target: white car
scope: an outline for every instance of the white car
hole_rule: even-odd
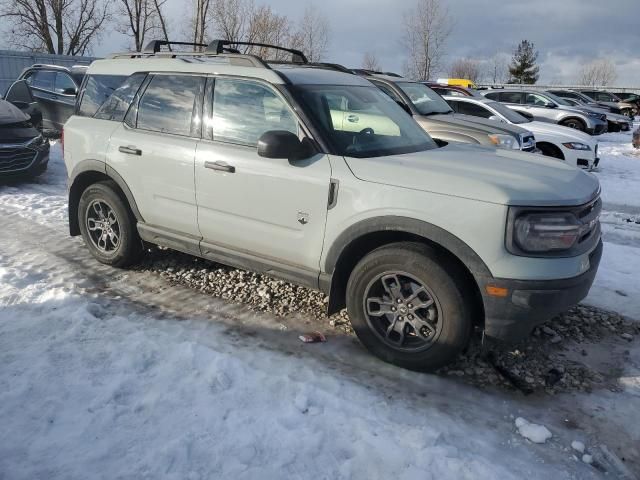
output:
[[[550,123],[530,120],[502,104],[485,98],[449,96],[443,96],[455,112],[472,117],[488,119],[523,126],[534,134],[537,148],[546,156],[557,158],[580,168],[591,170],[599,164],[598,151],[598,142],[591,136],[578,130]]]

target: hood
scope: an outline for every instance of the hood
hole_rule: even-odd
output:
[[[37,137],[41,134],[30,124],[30,117],[9,102],[0,99],[0,143],[20,143]]]
[[[436,117],[450,117],[457,124],[463,126],[467,126],[475,129],[479,129],[487,133],[505,133],[517,136],[521,134],[525,135],[531,133],[527,130],[519,126],[500,122],[479,117],[475,117],[457,113],[445,115],[439,115]]]
[[[553,136],[561,135],[566,138],[566,141],[578,142],[593,146],[597,143],[592,136],[578,130],[563,126],[546,122],[534,121],[524,124],[536,135],[541,135],[541,134]]]
[[[18,108],[9,102],[0,99],[0,125],[24,122],[31,119]]]
[[[444,147],[427,151],[395,156],[368,158],[345,158],[354,175],[363,181],[411,189],[505,205],[536,206],[576,206],[586,203],[595,197],[600,188],[597,178],[593,175],[554,159],[548,159],[540,155],[473,145],[451,143]]]

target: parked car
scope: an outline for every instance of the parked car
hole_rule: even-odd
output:
[[[416,82],[400,77],[377,74],[370,74],[365,77],[404,108],[428,132],[431,137],[448,142],[452,141],[498,147],[508,149],[517,149],[529,152],[535,151],[535,137],[531,132],[517,126],[488,121],[481,124],[474,120],[455,113],[442,97],[422,83]],[[357,118],[358,112],[352,112]]]
[[[602,114],[591,114],[571,106],[562,106],[545,92],[533,90],[519,90],[489,90],[479,92],[486,98],[506,104],[510,108],[529,119],[553,123],[586,132],[592,135],[598,135],[605,132],[607,128],[606,115]]]
[[[41,174],[46,170],[49,158],[49,144],[34,125],[30,116],[25,111],[30,110],[24,106],[30,103],[23,100],[16,100],[18,106],[2,98],[0,102],[0,179],[5,179],[9,177],[26,176],[33,177]],[[7,98],[16,98],[18,86],[14,85],[8,92]]]
[[[70,68],[61,66],[36,64],[24,70],[19,77],[19,80],[25,80],[30,86],[42,112],[43,118],[43,126],[45,130],[61,131],[63,125],[72,114],[75,108],[76,98],[86,71],[87,66],[77,66]]]
[[[490,336],[510,340],[525,338],[533,328],[586,297],[597,270],[602,250],[599,217],[601,206],[598,178],[565,164],[514,150],[435,142],[403,109],[364,77],[306,64],[302,53],[292,50],[299,63],[268,65],[257,57],[228,52],[228,41],[214,41],[205,52],[176,52],[169,56],[152,53],[124,54],[93,62],[86,75],[98,85],[120,77],[121,84],[106,101],[89,88],[83,92],[78,109],[64,126],[64,156],[69,178],[69,233],[82,236],[88,249],[99,262],[123,268],[139,259],[143,241],[278,277],[327,292],[329,314],[346,306],[355,332],[366,347],[385,361],[416,370],[435,369],[451,361],[467,344],[474,325]],[[353,130],[348,116],[361,111],[360,130]],[[343,121],[335,122],[333,109],[343,110]]]
[[[536,145],[543,155],[556,158],[565,161],[571,165],[590,170],[597,166],[599,162],[598,153],[598,143],[588,134],[569,128],[544,122],[532,121],[526,118],[502,104],[485,98],[444,96],[444,98],[455,112],[476,118],[498,121],[521,126],[532,132],[536,139]]]
[[[628,131],[633,127],[633,122],[629,117],[622,115],[611,113],[606,107],[586,105],[578,100],[567,98],[562,98],[563,102],[569,105],[586,111],[590,111],[606,115],[607,125],[607,132],[613,132]]]
[[[464,87],[456,86],[452,86],[438,83],[430,82],[422,82],[430,88],[437,93],[442,96],[448,95],[449,96],[480,96],[476,90],[469,89]]]
[[[611,108],[613,113],[621,114],[633,118],[638,113],[637,108],[633,104],[621,101],[617,96],[609,92],[599,90],[587,89],[580,89],[579,92],[587,96],[601,105],[603,105]]]
[[[632,104],[636,107],[636,116],[640,111],[640,95],[635,93],[629,92],[617,92],[614,94],[624,102]]]
[[[546,92],[561,98],[568,103],[579,108],[587,107],[598,112],[606,114],[608,123],[608,130],[614,132],[627,130],[627,126],[632,127],[632,121],[627,115],[621,115],[619,107],[613,107],[601,104],[589,97],[577,91],[565,89],[550,89]]]
[[[436,83],[452,86],[458,86],[470,89],[474,89],[477,88],[476,84],[472,81],[467,79],[453,78],[439,78]]]

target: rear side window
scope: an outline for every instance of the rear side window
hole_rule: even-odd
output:
[[[39,88],[44,90],[53,91],[55,82],[56,72],[50,71],[46,71],[42,70],[35,72],[34,77],[31,83],[31,87]]]
[[[64,73],[58,72],[55,78],[55,92],[59,94],[70,95],[76,95],[76,84],[68,74]]]
[[[116,89],[106,102],[100,107],[93,118],[122,122],[133,99],[146,77],[146,73],[136,73],[129,77],[120,87]]]
[[[490,92],[485,95],[486,98],[493,100],[500,101],[499,93],[497,92]]]
[[[137,128],[152,131],[187,136],[192,134],[192,120],[203,95],[205,78],[197,76],[158,75],[153,77],[141,98],[138,108]]]
[[[508,103],[519,104],[521,103],[522,93],[520,92],[503,92],[501,93],[500,94],[500,101],[503,102]]]
[[[476,117],[489,118],[494,114],[487,109],[479,105],[467,102],[458,102],[458,113]]]
[[[120,75],[90,75],[88,78],[84,87],[79,108],[78,114],[82,116],[93,117],[98,110],[102,105],[125,80],[128,76]]]

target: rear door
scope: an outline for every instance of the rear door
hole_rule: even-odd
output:
[[[30,85],[33,94],[40,107],[43,119],[43,127],[51,129],[59,129],[59,126],[55,119],[56,103],[56,97],[54,90],[56,72],[45,70],[37,70],[27,74],[25,78]]]
[[[194,166],[196,145],[200,137],[202,100],[205,78],[198,75],[152,74],[137,96],[125,120],[112,135],[107,154],[107,162],[126,182],[133,194],[140,212],[147,226],[156,227],[164,231],[177,233],[199,241],[200,236],[197,224],[194,177]]]
[[[53,120],[57,125],[62,126],[74,112],[76,99],[78,91],[77,86],[69,74],[62,72],[56,72],[54,85],[55,103],[53,114]]]
[[[203,239],[202,250],[204,255],[227,253],[237,258],[247,258],[289,269],[307,278],[317,278],[323,243],[331,172],[328,155],[317,154],[308,159],[292,162],[288,160],[264,158],[257,154],[257,141],[263,133],[273,130],[285,130],[303,136],[297,117],[282,96],[270,85],[256,80],[216,78],[212,105],[207,101],[205,111],[205,138],[198,144],[195,168],[195,177],[198,206],[198,222]]]

